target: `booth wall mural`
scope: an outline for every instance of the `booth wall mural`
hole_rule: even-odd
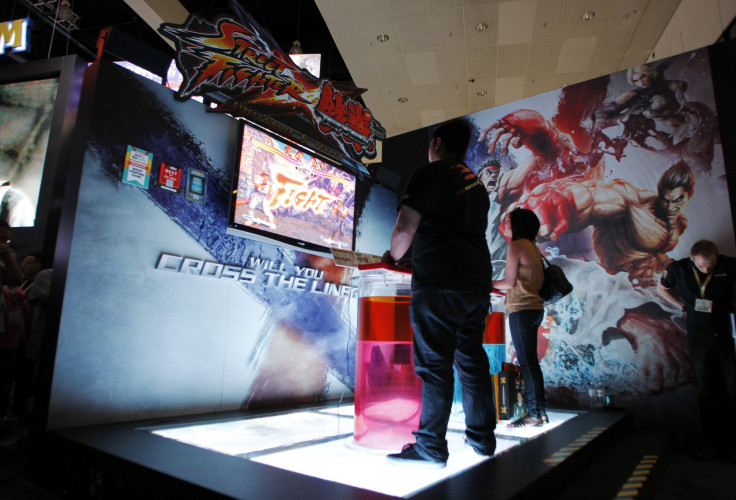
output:
[[[237,151],[237,122],[230,117],[210,112],[199,102],[176,102],[172,91],[108,63],[100,68],[75,224],[57,352],[49,421],[52,427],[303,402],[337,398],[352,391],[353,366],[357,302],[349,268],[339,268],[329,259],[226,234],[231,174]],[[172,166],[185,172],[193,168],[207,177],[206,197],[203,203],[185,196],[187,175],[182,175],[182,189],[165,189],[159,172],[170,172]],[[124,182],[124,165],[129,145],[153,155],[149,187]]]
[[[531,208],[541,219],[540,248],[567,273],[576,290],[569,296],[547,309],[539,338],[539,354],[549,392],[557,403],[586,403],[579,397],[597,386],[622,398],[639,398],[677,389],[692,383],[683,317],[656,294],[656,284],[670,261],[688,256],[693,242],[705,238],[716,241],[722,253],[733,255],[735,249],[725,168],[707,50],[703,49],[467,116],[476,127],[467,160],[485,184],[492,200],[488,236],[497,277],[503,273],[506,246],[504,216],[515,207]],[[511,344],[506,357],[514,359]]]

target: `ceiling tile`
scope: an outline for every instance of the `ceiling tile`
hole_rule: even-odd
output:
[[[447,107],[455,107],[466,106],[468,101],[467,90],[467,83],[461,84],[447,84],[425,85],[415,86],[414,90],[418,106],[426,108],[435,109]]]
[[[449,120],[455,118],[464,116],[470,113],[468,105],[463,107],[453,108],[446,108],[445,110],[446,116],[446,120]]]
[[[609,0],[573,0],[570,7],[568,20],[565,37],[583,37],[596,35],[604,30],[606,23],[606,15],[609,10],[607,6],[613,3]],[[582,17],[585,12],[594,14],[593,17],[586,21]]]
[[[480,79],[473,83],[468,83],[468,103],[471,109],[476,109],[480,106],[483,110],[494,106],[495,101],[496,79],[494,78],[489,78],[487,79]]]
[[[408,54],[404,56],[410,81],[412,85],[423,85],[439,83],[439,76],[437,60],[436,56],[434,52],[421,52],[423,53]]]
[[[409,110],[402,107],[402,112],[397,115],[397,120],[399,127],[399,132],[403,133],[422,128],[422,123],[417,109],[413,109]]]
[[[497,71],[496,76],[500,78],[506,77],[523,76],[526,71],[531,46],[528,42],[524,44],[506,45],[498,46],[498,52]]]
[[[470,6],[464,8],[464,21],[466,45],[469,48],[487,46],[496,46],[498,35],[498,4],[487,4]],[[478,31],[474,28],[480,23],[486,24],[489,27],[483,31]]]
[[[638,56],[645,51],[651,53],[658,40],[662,37],[667,25],[676,11],[678,2],[663,0],[650,0],[644,12],[638,27],[635,31],[629,43],[627,51],[633,54],[638,60]],[[667,54],[663,54],[657,57],[664,57],[685,51],[680,44],[681,38],[678,32],[674,32],[680,49],[675,52]],[[625,69],[625,66],[619,66],[619,69]]]
[[[371,60],[371,64],[362,64],[350,69],[351,76],[356,85],[361,88],[371,89],[375,91],[382,89],[383,85],[381,74]]]
[[[588,37],[568,38],[563,42],[559,58],[557,62],[556,73],[564,73],[583,72],[587,69],[597,40],[597,36]]]
[[[434,48],[428,18],[425,12],[424,14],[416,14],[395,16],[395,23],[399,37],[401,48],[403,54],[409,54],[419,52],[425,52]]]
[[[538,1],[534,20],[533,41],[560,40],[564,38],[569,16],[571,0],[544,0]]]
[[[682,0],[680,7],[677,11],[673,21],[678,20],[681,24],[681,34],[684,46],[690,50],[710,45],[716,42],[720,34],[714,33],[712,28],[721,26],[721,22],[718,3],[712,2],[707,2],[688,0]]]
[[[570,85],[584,81],[584,72],[576,72],[574,73],[559,73],[555,74],[553,86],[557,89]]]
[[[465,37],[464,28],[463,9],[459,8],[454,9],[434,10],[430,10],[428,14],[431,36],[436,50],[445,50],[450,49],[465,50]]]
[[[598,39],[595,46],[586,72],[587,74],[594,73],[598,75],[614,73],[618,70],[618,66],[628,44],[628,38],[605,36]]]
[[[426,127],[440,123],[447,119],[447,115],[444,109],[431,109],[420,111],[420,120],[423,127]]]
[[[469,79],[472,78],[476,80],[496,76],[496,70],[498,55],[497,47],[480,47],[467,50],[467,74]]]
[[[537,2],[533,0],[522,0],[499,4],[498,39],[498,44],[503,45],[527,43],[531,42],[534,25],[536,6]]]
[[[459,8],[463,6],[463,0],[429,0],[426,4],[427,9],[430,13],[435,10],[443,10],[451,8]]]
[[[464,52],[460,52],[449,50],[442,50],[435,53],[437,60],[437,64],[440,69],[440,81],[443,83],[455,83],[460,81],[465,82],[469,77],[466,62],[466,56]]]
[[[647,2],[646,0],[621,0],[607,7],[604,19],[605,32],[608,32],[611,36],[628,37],[635,30],[644,14]]]
[[[391,5],[389,0],[353,0],[355,17],[350,20],[354,23],[356,19],[362,21],[365,19],[373,17],[383,17],[391,15]]]
[[[394,16],[400,16],[406,14],[411,14],[426,13],[426,6],[424,0],[390,0],[392,12]]]
[[[339,40],[343,43],[349,45],[350,43],[349,38],[358,38],[364,43],[368,43],[366,49],[377,59],[384,57],[401,57],[401,46],[398,34],[396,30],[393,18],[389,17],[375,18],[365,19],[355,25],[348,24],[341,27]],[[378,41],[377,37],[384,34],[388,36],[388,41],[384,42]]]
[[[525,82],[523,77],[511,77],[507,78],[498,78],[496,82],[495,95],[495,105],[503,104],[521,99],[523,96]]]
[[[532,75],[547,74],[554,74],[562,47],[562,39],[554,41],[534,42],[531,46],[527,69],[527,73]]]
[[[527,76],[524,88],[524,95],[528,97],[544,93],[555,89],[554,84],[554,74],[551,73],[547,74],[541,74],[533,76],[527,75]]]

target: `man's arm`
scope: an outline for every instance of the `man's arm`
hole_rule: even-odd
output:
[[[684,303],[673,294],[672,291],[660,283],[657,283],[657,291],[662,297],[680,310],[684,310]]]
[[[389,257],[392,264],[403,257],[411,245],[412,241],[422,217],[420,213],[414,209],[406,205],[401,205],[391,237],[391,249],[384,254],[383,261],[388,261]]]

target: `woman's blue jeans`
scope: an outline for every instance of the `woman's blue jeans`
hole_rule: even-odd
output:
[[[492,454],[495,447],[494,431],[496,422],[495,408],[492,396],[492,383],[487,355],[483,347],[483,333],[489,309],[489,294],[487,290],[465,290],[424,289],[412,291],[410,315],[413,332],[415,371],[422,381],[422,409],[419,428],[414,434],[417,440],[417,451],[426,458],[432,460],[446,461],[448,457],[447,442],[445,438],[452,405],[454,384],[453,362],[457,370],[462,389],[462,400],[466,423],[466,440],[477,450]]]
[[[547,403],[545,395],[543,375],[540,366],[537,353],[537,340],[538,330],[543,318],[543,309],[526,309],[510,313],[508,318],[511,336],[520,366],[525,390],[529,415],[535,418],[541,418],[542,415],[546,415]]]

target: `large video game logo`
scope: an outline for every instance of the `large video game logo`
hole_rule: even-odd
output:
[[[221,18],[213,23],[191,15],[184,25],[161,24],[160,32],[175,42],[177,47],[177,65],[185,80],[176,97],[183,100],[195,95],[207,95],[219,102],[216,95],[223,94],[231,100],[224,100],[218,110],[246,118],[248,114],[240,105],[270,116],[276,115],[295,118],[305,118],[311,131],[317,131],[319,136],[355,157],[376,158],[376,140],[385,139],[385,130],[368,109],[356,100],[365,90],[336,84],[324,79],[319,79],[299,67],[276,44],[274,40],[251,19],[242,24],[230,18]]]

